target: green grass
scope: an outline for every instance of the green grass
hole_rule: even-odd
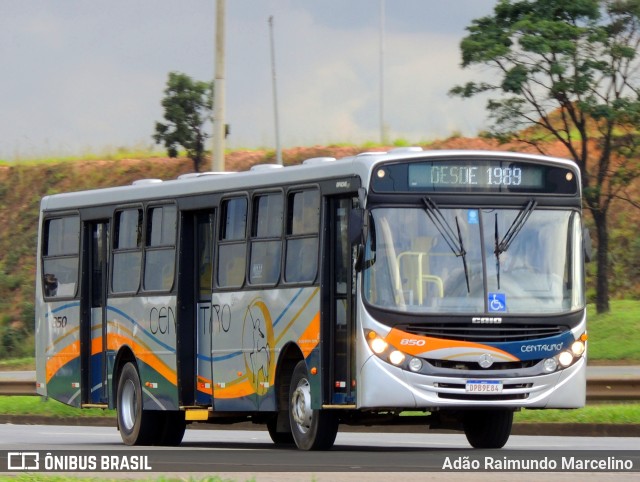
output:
[[[59,418],[63,418],[67,417],[71,418],[110,417],[115,417],[115,410],[106,410],[94,408],[81,410],[50,399],[45,399],[35,396],[0,396],[0,414],[5,415],[32,415],[49,416]]]
[[[611,310],[608,314],[599,315],[595,313],[595,308],[592,304],[588,306],[587,322],[588,336],[588,352],[589,360],[601,362],[614,361],[625,361],[631,363],[640,363],[640,313],[640,300],[617,300],[610,302]]]
[[[632,403],[630,404],[609,404],[589,405],[581,409],[569,410],[552,409],[538,410],[525,409],[515,414],[514,421],[517,423],[570,423],[577,424],[581,423],[602,424],[636,424],[640,423],[640,403]]]
[[[607,404],[591,405],[577,410],[561,410],[557,409],[543,410],[531,410],[525,409],[515,414],[515,421],[521,423],[594,423],[621,424],[640,423],[640,403],[632,403],[628,404]],[[39,397],[27,396],[18,396],[12,397],[0,397],[0,415],[31,415],[48,416],[58,418],[81,418],[104,417],[115,417],[115,410],[89,409],[77,409],[53,400],[44,400]],[[407,414],[419,414],[417,413],[407,412]]]
[[[35,370],[35,357],[24,357],[22,358],[0,360],[0,371]]]
[[[160,146],[141,142],[136,145],[130,146],[104,147],[98,153],[88,149],[86,152],[74,155],[49,155],[45,157],[36,155],[15,155],[13,159],[9,160],[0,160],[0,165],[14,165],[18,163],[22,165],[55,164],[70,162],[101,160],[143,159],[167,156],[166,151],[161,149]]]

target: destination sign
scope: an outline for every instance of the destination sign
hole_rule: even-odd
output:
[[[374,170],[373,189],[378,192],[500,192],[577,194],[577,177],[571,169],[540,164],[500,160],[460,160],[427,161],[389,164]]]
[[[436,187],[465,187],[492,188],[511,187],[533,189],[540,189],[544,186],[543,167],[511,163],[506,165],[461,165],[457,163],[422,163],[409,166],[409,188]]]

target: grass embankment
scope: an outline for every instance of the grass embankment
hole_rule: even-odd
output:
[[[97,408],[87,409],[78,409],[50,399],[44,399],[40,397],[28,396],[5,396],[0,398],[0,415],[22,415],[49,416],[57,418],[74,418],[111,417],[115,417],[115,410],[105,410]]]
[[[609,313],[599,315],[595,311],[595,305],[588,305],[587,324],[589,337],[588,344],[588,355],[590,363],[605,365],[609,363],[614,364],[640,364],[640,300],[616,300],[610,302],[611,309]]]
[[[640,404],[636,403],[630,403],[628,404],[611,404],[589,405],[583,408],[574,410],[547,409],[545,410],[531,410],[525,409],[515,414],[514,423],[548,423],[587,424],[613,424],[617,425],[640,424]]]
[[[24,358],[20,358],[4,360],[0,360],[0,371],[27,371],[35,369],[35,357],[25,357]]]
[[[635,424],[640,423],[640,404],[636,403],[629,404],[612,404],[590,405],[584,408],[575,410],[524,410],[515,414],[515,421],[521,423],[582,423],[605,424]],[[89,409],[80,410],[53,400],[43,400],[39,397],[21,396],[17,397],[0,397],[0,415],[21,415],[46,416],[63,419],[71,418],[115,417],[115,410]]]

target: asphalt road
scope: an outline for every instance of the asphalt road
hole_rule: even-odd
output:
[[[455,434],[343,433],[339,433],[334,448],[326,452],[304,452],[291,447],[276,447],[271,441],[266,431],[204,430],[187,430],[183,443],[179,448],[147,447],[124,447],[116,428],[25,425],[0,425],[0,451],[46,451],[55,455],[61,450],[65,453],[106,453],[149,454],[153,472],[191,474],[228,474],[237,472],[259,474],[255,481],[269,480],[265,474],[283,473],[290,474],[306,474],[304,478],[292,479],[280,477],[275,480],[390,480],[390,473],[404,472],[418,474],[441,470],[447,456],[452,460],[489,455],[496,459],[508,458],[568,455],[609,457],[630,458],[637,470],[640,470],[640,437],[580,437],[512,436],[504,449],[499,451],[475,451],[470,448],[464,435]],[[351,479],[329,478],[329,474],[351,474]],[[233,480],[247,480],[237,474]],[[365,477],[365,472],[378,474]],[[490,480],[507,480],[494,477]],[[640,471],[635,474],[640,479]]]

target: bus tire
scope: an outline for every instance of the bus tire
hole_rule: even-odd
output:
[[[159,419],[161,430],[157,441],[157,445],[168,446],[179,446],[183,438],[186,428],[185,412],[175,411],[169,411],[167,412],[157,412],[157,416]]]
[[[267,426],[268,432],[274,444],[279,445],[291,445],[295,443],[293,436],[291,431],[278,431],[278,416],[275,416],[267,421]]]
[[[131,362],[127,362],[124,366],[121,372],[118,383],[117,392],[117,411],[118,425],[122,439],[126,445],[148,445],[154,442],[157,429],[157,425],[154,421],[153,412],[143,411],[142,395],[142,391],[139,374],[135,365]]]
[[[293,438],[298,448],[304,450],[326,450],[333,446],[338,430],[338,419],[334,412],[323,410],[315,410],[311,408],[311,387],[305,361],[301,360],[295,367],[291,380],[289,396],[289,417]]]
[[[513,418],[513,411],[506,409],[495,409],[497,410],[479,411],[470,411],[465,414],[463,418],[463,428],[467,439],[472,447],[480,449],[498,449],[503,447],[509,439],[511,433]]]

